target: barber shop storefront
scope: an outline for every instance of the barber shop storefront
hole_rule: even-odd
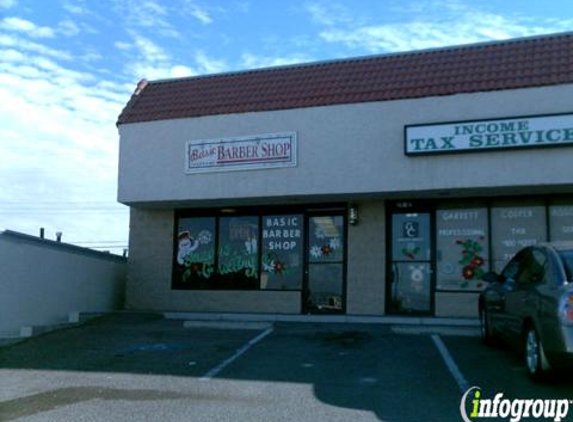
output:
[[[126,306],[136,310],[291,314],[416,315],[475,317],[484,273],[500,270],[520,248],[546,241],[573,241],[573,108],[573,76],[567,66],[573,53],[573,36],[567,34],[487,44],[299,65],[163,81],[142,81],[117,121],[120,134],[119,201],[131,207],[129,280]]]

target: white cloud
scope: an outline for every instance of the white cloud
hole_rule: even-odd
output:
[[[70,60],[73,58],[69,52],[50,48],[44,45],[33,42],[9,35],[0,34],[0,47],[9,47],[17,49],[20,51],[29,52],[33,52],[45,56],[61,60]]]
[[[91,63],[99,61],[103,59],[102,55],[96,51],[92,50],[88,50],[87,52],[80,56],[80,59],[84,61],[84,62]]]
[[[16,6],[17,2],[14,0],[0,0],[0,9],[8,9],[13,7]]]
[[[365,50],[372,53],[414,50],[495,40],[499,40],[569,30],[573,24],[573,19],[557,21],[553,20],[537,20],[535,24],[525,18],[517,16],[504,16],[483,12],[479,9],[473,9],[455,1],[440,3],[431,3],[434,14],[442,10],[442,19],[438,18],[428,10],[429,4],[420,9],[420,15],[413,14],[408,21],[390,24],[349,25],[335,28],[328,26],[320,32],[320,38],[329,43],[339,43],[349,48]]]
[[[68,12],[77,15],[85,15],[90,13],[87,7],[83,2],[82,0],[75,0],[72,2],[67,1],[63,3],[62,7]]]
[[[74,36],[79,34],[80,33],[80,29],[76,23],[75,23],[71,20],[64,20],[66,21],[61,21],[58,25],[58,32],[66,36]]]
[[[201,70],[205,73],[209,73],[211,74],[216,73],[220,73],[228,70],[228,66],[225,61],[213,59],[208,57],[203,51],[198,51],[195,55],[195,60],[199,66]]]
[[[129,50],[133,48],[133,45],[129,43],[125,42],[118,41],[114,43],[114,45],[115,47],[120,50]]]
[[[159,46],[148,38],[135,33],[133,33],[134,39],[134,44],[140,55],[143,59],[152,63],[169,60],[168,54]]]
[[[36,44],[17,37],[0,36],[0,97],[0,166],[0,215],[6,228],[37,235],[39,227],[45,227],[49,234],[62,229],[65,241],[76,241],[100,239],[104,236],[113,239],[127,240],[128,213],[126,208],[116,203],[118,147],[118,136],[114,123],[134,87],[112,81],[100,81],[92,74],[75,70],[72,63],[60,60],[62,55],[40,44]]]
[[[195,72],[190,68],[186,66],[181,65],[177,65],[172,67],[166,72],[169,73],[171,77],[178,78],[183,77],[194,76]]]
[[[277,57],[269,56],[259,56],[249,53],[243,53],[241,56],[242,67],[249,69],[263,68],[279,66],[302,63],[312,61],[312,58],[308,56],[300,54],[295,54],[288,56]]]
[[[152,29],[153,32],[167,37],[180,38],[181,34],[176,29],[170,22],[171,18],[169,9],[163,3],[150,0],[141,1],[139,0],[114,0],[114,6],[118,15],[124,17],[125,21],[127,27],[132,29],[139,28]]]
[[[353,21],[349,11],[341,5],[334,2],[311,2],[305,4],[304,9],[310,14],[311,20],[315,23],[322,25],[329,26],[346,23]]]
[[[192,76],[208,73],[218,73],[227,70],[227,65],[224,61],[215,59],[207,56],[204,52],[199,50],[194,54],[192,63],[183,63],[173,58],[171,54],[156,42],[136,32],[132,31],[130,33],[134,43],[116,42],[115,47],[123,51],[128,57],[128,63],[125,68],[125,73],[134,81],[144,78],[151,80]]]
[[[0,23],[0,28],[8,31],[12,31],[25,33],[30,36],[36,38],[52,38],[56,35],[52,28],[44,26],[36,26],[33,22],[23,19],[16,17],[8,17],[3,19]]]
[[[192,16],[198,20],[203,24],[209,24],[213,22],[212,18],[210,16],[207,11],[200,8],[196,6],[192,6],[189,12]]]

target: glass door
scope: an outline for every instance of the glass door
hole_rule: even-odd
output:
[[[344,217],[341,213],[336,215],[312,215],[308,217],[307,230],[307,248],[305,288],[303,290],[303,313],[342,313],[345,309],[345,273],[346,239]]]
[[[431,213],[407,212],[396,212],[391,215],[391,265],[389,301],[388,308],[391,313],[410,314],[430,314],[432,310],[432,284],[433,264],[432,260],[431,221]]]

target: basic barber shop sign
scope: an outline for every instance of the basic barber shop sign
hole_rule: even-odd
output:
[[[201,140],[194,140],[186,142],[185,159],[185,170],[187,174],[222,171],[264,169],[282,167],[293,167],[297,166],[296,141],[296,132],[281,133]]]
[[[519,117],[490,120],[468,121],[422,125],[405,126],[405,155],[438,154],[490,150],[499,150],[532,147],[573,145],[573,114],[562,114],[558,115]]]

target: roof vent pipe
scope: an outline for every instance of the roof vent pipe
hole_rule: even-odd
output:
[[[135,89],[134,95],[139,95],[147,85],[148,83],[148,81],[144,78],[145,79],[141,79],[137,84],[136,91]]]

